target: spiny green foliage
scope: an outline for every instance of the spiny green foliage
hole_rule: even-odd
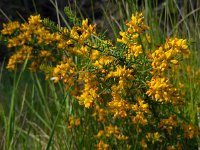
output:
[[[42,21],[44,26],[48,28],[50,31],[55,32],[59,31],[59,29],[57,25],[55,24],[56,23],[47,18],[44,18],[46,19],[42,19],[44,20]]]
[[[7,148],[14,146],[13,141],[19,141],[25,144],[24,149],[30,148],[37,149],[45,148],[72,149],[92,149],[90,148],[113,149],[146,149],[162,149],[185,148],[196,149],[198,142],[198,120],[196,116],[197,102],[200,84],[198,77],[200,73],[199,68],[191,65],[195,59],[184,62],[180,59],[188,56],[188,48],[186,40],[176,38],[169,38],[162,46],[156,46],[152,41],[154,37],[146,34],[147,27],[143,23],[143,19],[142,15],[136,14],[137,17],[133,16],[126,24],[128,29],[120,32],[121,37],[116,40],[117,46],[109,40],[104,39],[95,32],[95,26],[90,26],[86,20],[70,29],[63,28],[59,29],[51,20],[40,21],[41,19],[36,16],[31,16],[27,28],[33,24],[37,27],[32,29],[30,33],[34,36],[34,41],[31,46],[25,39],[24,45],[31,47],[39,53],[38,57],[32,56],[31,50],[29,55],[26,55],[27,51],[23,51],[20,44],[16,46],[12,44],[13,37],[19,38],[18,35],[8,35],[6,39],[10,39],[11,45],[16,51],[11,59],[15,58],[14,55],[21,57],[21,52],[26,56],[24,60],[16,63],[23,63],[23,61],[36,62],[36,66],[27,64],[30,68],[33,67],[35,71],[41,70],[45,73],[47,78],[54,79],[55,84],[51,81],[44,81],[42,76],[38,78],[37,73],[30,73],[32,83],[27,83],[24,89],[24,97],[22,103],[20,103],[21,111],[27,111],[30,116],[24,118],[28,120],[24,126],[18,122],[22,113],[12,114],[14,108],[13,104],[17,99],[17,91],[13,95],[10,113],[7,131]],[[37,49],[36,46],[44,44],[46,49]],[[44,30],[41,34],[37,34],[44,24]],[[19,138],[15,140],[15,132],[20,134]],[[56,49],[61,53],[53,53]],[[195,58],[195,55],[191,52],[191,57]],[[14,123],[14,128],[8,127]],[[57,36],[54,40],[52,35]],[[19,32],[23,32],[19,27]],[[16,144],[20,148],[23,146]],[[42,40],[42,44],[38,41]],[[20,91],[20,87],[16,89]]]
[[[76,15],[73,13],[72,9],[68,6],[67,5],[64,9],[64,11],[66,15],[69,19],[69,21],[75,25],[79,26],[81,23],[80,19],[78,19]]]

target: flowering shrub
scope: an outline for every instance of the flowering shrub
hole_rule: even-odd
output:
[[[40,16],[30,16],[27,23],[12,22],[3,25],[1,32],[1,40],[10,48],[16,49],[10,57],[7,65],[7,69],[16,70],[18,65],[28,59],[28,68],[33,71],[42,70],[45,74],[47,79],[52,79],[55,83],[62,82],[66,89],[70,94],[72,101],[76,101],[83,107],[86,114],[90,116],[90,120],[84,119],[84,116],[70,116],[68,123],[68,130],[73,133],[73,128],[84,127],[86,136],[93,135],[90,139],[93,147],[97,149],[114,149],[118,148],[125,149],[168,149],[168,150],[188,148],[195,148],[197,144],[198,129],[191,123],[190,118],[183,115],[184,108],[187,104],[187,100],[185,97],[184,86],[175,84],[174,70],[182,64],[182,60],[188,57],[190,53],[186,40],[175,37],[166,39],[165,43],[156,48],[152,45],[150,36],[148,34],[149,27],[144,22],[144,18],[142,13],[137,13],[132,16],[130,21],[126,22],[126,30],[119,32],[120,37],[113,42],[105,39],[95,31],[96,25],[88,25],[88,19],[82,21],[82,23],[74,25],[70,30],[65,27],[59,28],[47,19],[42,20]],[[92,122],[93,126],[94,130],[88,130],[92,125],[86,121]],[[74,105],[73,109],[77,109]]]

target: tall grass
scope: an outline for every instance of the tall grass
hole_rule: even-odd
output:
[[[34,73],[27,71],[26,69],[27,60],[19,71],[11,72],[5,69],[5,64],[1,62],[0,75],[0,149],[58,149],[91,149],[95,142],[93,138],[93,133],[98,131],[98,126],[94,122],[90,122],[91,118],[88,114],[90,111],[80,106],[77,102],[72,100],[73,99],[65,89],[62,83],[55,84],[50,80],[46,81],[44,76],[41,72]],[[131,17],[131,14],[137,11],[143,11],[146,19],[146,23],[150,26],[151,30],[150,34],[152,38],[152,45],[159,45],[164,41],[167,36],[179,36],[189,39],[190,45],[192,52],[191,59],[185,63],[191,68],[187,71],[187,66],[183,66],[181,78],[177,78],[177,81],[182,81],[186,85],[188,90],[186,96],[189,100],[188,105],[184,111],[185,115],[188,115],[193,119],[191,120],[197,127],[199,122],[197,115],[198,106],[200,103],[200,85],[195,83],[200,82],[200,78],[195,75],[200,67],[199,51],[200,45],[200,28],[199,24],[200,18],[200,8],[199,1],[184,0],[182,6],[176,0],[167,0],[160,4],[159,5],[157,0],[153,2],[146,0],[141,2],[140,7],[138,1],[132,0],[113,1],[108,1],[106,5],[101,5],[103,16],[100,22],[102,27],[100,31],[104,32],[103,35],[107,35],[113,39],[118,37],[118,32],[125,29],[124,21]],[[89,123],[68,131],[67,126],[67,119],[72,115],[83,118],[85,123]],[[63,14],[59,10],[56,1],[49,0],[55,8],[59,27],[62,26],[60,22],[64,22],[66,26],[70,28],[70,24]],[[79,6],[79,1],[75,1],[75,12],[80,16],[84,16],[81,9]],[[95,6],[92,5],[91,11],[94,15],[95,10]],[[95,17],[93,14],[90,22],[95,22]],[[114,5],[116,10],[111,9]],[[69,1],[69,7],[72,7]],[[95,4],[92,0],[91,4]],[[195,7],[192,5],[196,3]],[[88,126],[92,128],[87,128]]]

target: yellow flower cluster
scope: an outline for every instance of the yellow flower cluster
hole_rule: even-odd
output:
[[[109,145],[109,144],[104,143],[103,140],[100,140],[98,144],[95,146],[97,150],[107,150],[111,149]]]
[[[131,34],[136,33],[140,34],[141,33],[145,30],[149,29],[150,28],[146,25],[145,25],[144,21],[144,17],[142,13],[138,13],[134,14],[136,15],[132,14],[131,21],[125,24],[129,27],[128,29],[128,33]]]
[[[88,25],[88,19],[82,21],[82,26],[81,28],[73,27],[71,31],[70,32],[70,37],[73,39],[77,40],[80,45],[81,45],[88,39],[91,34],[96,34],[95,30],[96,26],[97,25]]]
[[[186,42],[186,40],[174,38],[171,39],[167,39],[166,44],[165,42],[164,46],[159,47],[152,55],[152,65],[153,69],[152,74],[160,74],[168,69],[169,69],[173,66],[171,65],[177,65],[178,63],[178,59],[177,61],[178,55],[185,55],[183,56],[187,57],[189,53],[188,46]]]
[[[15,65],[18,64],[22,63],[27,59],[32,60],[30,67],[32,70],[36,70],[43,61],[49,61],[53,62],[54,58],[48,50],[37,50],[40,48],[35,48],[35,46],[37,46],[42,43],[45,44],[49,44],[59,39],[57,38],[59,37],[57,33],[51,33],[42,26],[42,21],[39,15],[35,16],[30,16],[27,23],[25,23],[21,24],[17,22],[13,22],[9,23],[3,27],[2,34],[8,36],[9,36],[8,41],[8,45],[7,45],[9,48],[14,47],[16,48],[16,52],[10,57],[7,67],[9,69],[15,70]],[[17,30],[16,34],[13,33]],[[36,44],[32,43],[36,41]]]
[[[195,137],[199,135],[199,131],[196,129],[198,128],[196,128],[191,124],[183,124],[184,136],[186,139],[193,139],[191,138]]]
[[[161,119],[160,123],[159,123],[158,127],[163,129],[167,131],[167,133],[171,135],[172,130],[178,126],[177,119],[176,115],[173,115],[168,118],[166,119]]]
[[[12,22],[4,25],[1,34],[7,38],[7,46],[16,50],[11,56],[8,61],[7,68],[14,70],[17,64],[21,64],[28,58],[29,69],[36,70],[43,65],[50,71],[45,77],[50,78],[56,83],[60,81],[64,83],[66,90],[70,91],[70,100],[74,100],[86,109],[82,109],[83,115],[88,115],[86,119],[81,119],[81,121],[91,121],[82,123],[84,127],[84,132],[94,132],[89,134],[95,135],[97,141],[95,147],[98,149],[110,149],[119,144],[121,149],[126,149],[131,148],[130,143],[135,144],[136,149],[148,149],[161,148],[160,143],[163,143],[168,149],[179,148],[184,144],[184,139],[191,140],[196,138],[198,133],[195,127],[191,124],[185,123],[184,119],[175,114],[179,114],[185,101],[183,93],[185,87],[181,82],[177,81],[176,88],[171,74],[181,62],[181,59],[187,57],[189,53],[187,42],[185,39],[172,38],[167,39],[165,44],[159,47],[155,50],[151,49],[147,51],[148,44],[152,41],[146,32],[149,28],[144,22],[144,18],[142,13],[136,13],[136,15],[132,15],[131,20],[126,23],[127,30],[118,32],[121,37],[116,39],[116,46],[109,40],[105,40],[95,32],[96,25],[88,25],[88,19],[82,21],[81,26],[74,26],[69,29],[65,27],[58,28],[54,31],[41,20],[40,16],[30,16],[27,23]],[[80,125],[80,118],[76,118],[71,116],[68,122],[68,128],[71,129]],[[72,102],[73,111],[76,112],[78,108]],[[148,42],[142,43],[144,35]],[[90,131],[91,127],[94,131]],[[83,134],[77,132],[75,134]],[[90,126],[95,124],[95,127]],[[174,141],[176,137],[177,142]],[[132,143],[134,141],[138,142]]]
[[[8,43],[8,47],[14,47],[21,46],[25,44],[30,45],[30,43],[34,40],[36,40],[38,44],[39,44],[43,43],[48,44],[52,42],[57,40],[57,35],[53,33],[51,33],[47,30],[45,28],[42,24],[42,21],[39,15],[35,16],[30,16],[29,20],[28,18],[28,23],[25,23],[21,24],[19,30],[20,30],[20,34],[15,37],[9,39]]]
[[[99,107],[101,106],[96,105],[95,108],[94,112],[92,116],[95,117],[97,116],[98,117],[97,121],[100,122],[105,123],[106,121],[107,114],[108,112],[102,108]]]
[[[158,142],[162,142],[161,137],[161,136],[158,132],[154,132],[152,133],[147,133],[146,138],[148,139],[146,140],[153,143]]]
[[[62,29],[62,34],[61,38],[58,42],[57,44],[57,48],[65,50],[66,52],[78,55],[87,56],[89,55],[89,48],[88,46],[84,44],[92,34],[94,35],[96,34],[95,27],[96,29],[96,25],[88,25],[88,19],[82,21],[82,25],[81,27],[77,26],[73,26],[71,30],[69,30],[65,28]],[[68,38],[66,38],[66,33],[68,36]]]
[[[76,68],[75,64],[74,64],[72,59],[71,58],[67,58],[65,59],[58,65],[54,68],[53,67],[53,71],[52,75],[54,78],[54,82],[57,82],[62,79],[66,86],[66,90],[67,89],[72,86],[74,85],[75,76]]]
[[[183,148],[182,144],[180,144],[179,141],[176,145],[168,146],[167,145],[167,150],[182,150]]]
[[[140,34],[149,28],[149,27],[144,24],[144,17],[142,13],[136,13],[136,15],[132,15],[131,20],[131,21],[126,23],[127,28],[128,26],[127,32],[122,32],[121,30],[119,34],[122,36],[122,39],[117,39],[118,42],[123,43],[126,45],[127,49],[128,50],[124,52],[124,54],[127,60],[133,59],[138,56],[142,53],[143,53],[143,51],[141,43],[138,42],[139,34]]]
[[[162,46],[161,46],[156,50],[152,54],[152,64],[151,62],[152,69],[151,73],[153,76],[150,81],[147,82],[149,89],[146,93],[147,95],[152,97],[155,100],[159,102],[169,102],[175,104],[180,104],[184,102],[183,97],[183,95],[181,95],[179,90],[171,85],[170,82],[169,78],[165,75],[167,71],[171,71],[171,68],[175,67],[174,66],[174,65],[178,65],[179,60],[177,59],[182,55],[186,57],[189,53],[188,46],[186,40],[174,38],[172,39],[167,39],[166,43]]]
[[[112,85],[111,89],[111,93],[112,99],[108,104],[108,106],[110,110],[110,112],[114,114],[114,118],[118,117],[122,118],[127,117],[127,113],[126,112],[130,107],[128,101],[124,100],[122,96],[126,94],[126,89],[127,85],[129,87],[131,86],[131,82],[127,82],[133,80],[134,78],[132,74],[133,70],[129,69],[128,69],[125,67],[117,66],[115,71],[110,71],[105,78],[107,80],[111,78],[115,78],[113,79],[117,81],[117,84]]]
[[[139,123],[140,124],[144,126],[148,124],[148,122],[147,118],[149,114],[150,116],[150,112],[148,104],[144,102],[141,97],[140,97],[137,98],[137,103],[132,105],[131,108],[135,113],[135,114],[136,115],[132,116],[131,120],[132,118],[132,123],[136,125],[138,128]],[[139,130],[141,129],[136,129]]]
[[[54,58],[56,54],[62,55],[62,51],[54,51],[54,56],[50,53],[57,48],[67,52],[68,53],[73,53],[83,55],[88,55],[88,46],[83,46],[83,43],[88,39],[91,34],[96,34],[95,29],[95,25],[88,25],[88,20],[83,20],[81,27],[73,27],[70,31],[65,28],[61,28],[61,31],[51,33],[43,24],[40,15],[35,16],[30,16],[27,23],[12,22],[7,24],[4,24],[1,33],[6,36],[9,36],[8,41],[8,48],[15,47],[17,50],[15,56],[11,57],[9,61],[10,61],[8,68],[14,70],[17,63],[22,63],[29,55],[29,60],[31,57],[32,63],[29,67],[33,70],[36,70],[43,63],[50,62],[54,62],[56,58]],[[24,46],[29,47],[26,54],[25,50],[20,51],[19,49],[24,49]],[[45,46],[47,48],[42,52]],[[18,59],[23,58],[22,61]],[[32,48],[32,51],[28,50]],[[14,34],[15,32],[16,30],[16,34]]]
[[[98,81],[97,83],[96,79],[95,75],[94,75],[89,72],[82,72],[82,74],[81,72],[78,80],[83,81],[84,83],[84,87],[81,91],[81,95],[76,97],[79,102],[80,105],[84,105],[87,109],[88,108],[94,105],[94,101],[98,99],[99,95],[98,94]]]
[[[127,117],[127,110],[129,109],[129,105],[128,102],[120,98],[119,95],[116,95],[114,96],[112,101],[108,103],[108,106],[110,110],[110,112],[114,114],[114,118],[118,117],[121,118]]]
[[[124,135],[120,132],[120,129],[116,126],[108,125],[110,126],[106,126],[104,130],[100,130],[98,133],[95,137],[98,138],[102,138],[102,136],[107,137],[108,138],[113,136],[118,140],[125,141],[123,140],[128,140],[128,137]]]
[[[69,124],[67,128],[70,129],[74,127],[75,126],[80,126],[81,122],[80,123],[80,118],[76,118],[72,116],[70,116],[69,119]]]
[[[101,57],[95,61],[93,65],[96,67],[101,69],[102,68],[106,65],[108,65],[114,62],[114,58],[111,56],[105,56]]]
[[[5,35],[9,35],[13,34],[14,31],[20,28],[20,23],[16,21],[12,22],[7,23],[9,24],[3,24],[3,29],[1,31],[2,34]]]
[[[165,77],[154,76],[150,79],[152,80],[147,82],[149,89],[146,93],[147,95],[153,97],[151,98],[159,102],[167,102],[175,104],[179,104],[183,103],[183,96],[182,98],[180,94],[179,96],[179,92],[178,89],[174,88],[169,82],[169,79]]]
[[[9,69],[15,70],[13,69],[15,69],[15,65],[19,63],[23,63],[27,58],[30,59],[31,59],[32,49],[33,48],[25,45],[23,45],[18,51],[18,52],[14,54],[10,57],[6,68]]]

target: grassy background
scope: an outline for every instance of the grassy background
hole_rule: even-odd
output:
[[[67,126],[65,120],[70,114],[83,116],[87,119],[90,120],[86,110],[77,104],[72,104],[73,102],[70,97],[61,84],[55,84],[51,81],[44,81],[44,76],[40,73],[32,73],[25,70],[26,62],[17,73],[10,72],[5,69],[6,60],[4,56],[9,56],[9,52],[1,45],[0,50],[1,58],[0,67],[0,138],[0,149],[83,149],[81,148],[89,149],[92,147],[87,143],[92,143],[91,139],[85,137],[84,133],[88,130],[98,130],[94,128],[90,129],[79,128],[71,132],[67,131]],[[200,89],[199,84],[194,84],[196,81],[200,82],[200,78],[194,79],[196,71],[200,68],[199,56],[200,42],[200,1],[196,0],[184,0],[182,1],[168,0],[161,2],[156,0],[152,2],[147,0],[139,1],[131,0],[113,1],[95,1],[89,0],[61,1],[57,2],[49,0],[38,2],[33,0],[29,2],[25,1],[1,1],[1,22],[5,22],[9,20],[21,20],[26,19],[31,13],[40,13],[42,17],[49,17],[60,25],[70,25],[64,14],[63,6],[67,5],[71,7],[74,12],[78,17],[83,18],[89,17],[91,23],[97,22],[98,31],[113,39],[117,37],[119,30],[124,29],[124,22],[129,18],[133,12],[140,11],[144,11],[146,22],[152,29],[150,33],[153,38],[152,42],[158,45],[163,42],[167,36],[176,36],[189,39],[190,47],[193,52],[192,59],[186,63],[193,67],[193,72],[189,72],[191,75],[191,80],[188,81],[187,72],[183,72],[183,80],[187,84],[189,91],[187,96],[190,97],[190,102],[185,112],[191,115],[195,124],[198,124],[197,117],[197,107],[200,97]],[[77,110],[72,109],[72,105],[76,105]],[[21,5],[25,6],[21,9]]]

